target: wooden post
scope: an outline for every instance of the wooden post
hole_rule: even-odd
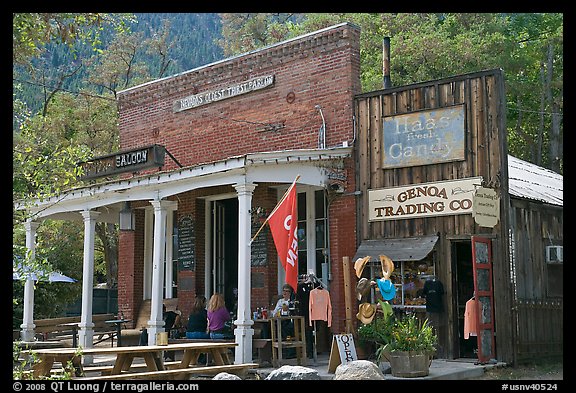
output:
[[[346,318],[345,327],[345,333],[353,333],[352,312],[352,294],[353,290],[350,278],[349,257],[344,255],[343,260],[343,274],[344,282],[345,304],[345,314]]]

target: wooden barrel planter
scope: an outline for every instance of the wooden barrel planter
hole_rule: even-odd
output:
[[[387,357],[390,363],[392,375],[396,377],[421,377],[429,375],[429,369],[431,362],[431,358],[430,354],[424,351],[393,351],[387,354]]]

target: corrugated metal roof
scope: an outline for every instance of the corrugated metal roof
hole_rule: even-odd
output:
[[[408,238],[402,238],[370,240],[364,240],[360,245],[353,259],[354,262],[359,258],[370,256],[370,261],[379,261],[379,255],[386,255],[394,261],[418,261],[424,259],[434,247],[439,237],[433,234],[432,236],[424,236]]]
[[[509,192],[511,196],[534,200],[554,205],[563,206],[563,176],[550,170],[508,155]]]

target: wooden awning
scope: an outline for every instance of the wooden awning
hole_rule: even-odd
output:
[[[394,261],[418,261],[424,259],[433,249],[439,237],[433,234],[432,236],[425,236],[405,238],[378,239],[372,240],[364,240],[358,248],[353,260],[354,261],[359,258],[370,256],[372,261],[379,261],[379,255],[386,255]]]

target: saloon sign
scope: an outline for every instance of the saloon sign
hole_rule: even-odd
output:
[[[165,147],[160,145],[153,145],[131,150],[125,151],[103,156],[97,157],[87,161],[76,164],[81,167],[83,173],[80,177],[81,180],[85,180],[114,175],[127,172],[135,172],[144,169],[156,167],[160,167],[164,165]]]
[[[472,214],[475,188],[481,186],[482,177],[475,177],[450,181],[423,183],[400,187],[368,190],[369,221],[377,221],[416,218],[446,215]]]

